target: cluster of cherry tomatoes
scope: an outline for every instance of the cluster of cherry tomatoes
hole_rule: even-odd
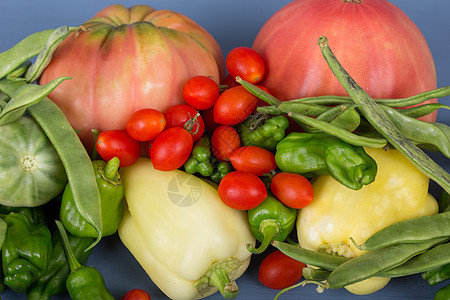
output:
[[[130,166],[141,156],[143,151],[149,156],[155,169],[165,171],[180,169],[188,159],[197,140],[205,134],[209,134],[212,153],[217,160],[230,162],[234,170],[223,177],[218,185],[218,193],[223,202],[234,209],[248,210],[256,207],[264,201],[268,194],[266,185],[261,178],[266,174],[271,174],[270,190],[273,195],[287,206],[297,209],[303,208],[312,202],[313,190],[310,182],[302,175],[284,172],[274,173],[277,168],[274,152],[255,146],[242,146],[239,133],[234,127],[254,113],[257,106],[262,105],[259,99],[233,80],[237,76],[248,82],[258,85],[265,75],[265,64],[258,52],[246,47],[239,47],[230,51],[226,58],[226,67],[229,74],[221,86],[211,78],[204,76],[196,76],[189,79],[183,87],[183,96],[185,104],[176,105],[163,112],[149,108],[138,110],[128,120],[126,129],[106,131],[99,133],[96,144],[96,150],[103,159],[108,160],[115,156],[119,157],[122,167]],[[259,280],[268,287],[278,289],[286,287],[301,279],[302,264],[277,251],[267,256],[261,265]],[[280,274],[289,274],[288,278]],[[266,90],[263,86],[258,86]]]

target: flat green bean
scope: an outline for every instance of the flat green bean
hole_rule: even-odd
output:
[[[333,270],[337,268],[341,264],[350,260],[350,258],[333,255],[308,249],[302,248],[298,246],[283,242],[275,241],[271,244],[283,253],[292,258],[302,262],[306,264],[321,268],[327,270]]]
[[[32,64],[31,60],[27,60],[14,70],[7,74],[6,77],[7,80],[25,80],[23,79],[25,78],[21,77],[28,69],[31,65]]]
[[[419,118],[427,115],[437,110],[438,109],[450,109],[450,106],[447,105],[442,103],[427,103],[429,104],[425,104],[418,106],[411,107],[409,108],[397,109],[400,113],[406,116],[414,118]],[[382,105],[381,103],[380,106]]]
[[[374,250],[383,248],[391,245],[403,243],[420,243],[432,239],[443,237],[450,237],[450,211],[442,213],[414,218],[394,223],[380,230],[367,239],[360,247],[363,250]]]
[[[38,55],[44,46],[48,38],[53,31],[53,29],[49,29],[31,34],[6,51],[0,53],[0,79],[4,77],[13,71],[23,63],[37,55]]]
[[[367,252],[340,265],[330,274],[327,280],[328,288],[337,289],[370,278],[401,265],[413,257],[422,253],[423,253],[435,245],[442,243],[448,240],[448,238],[437,238],[421,243],[414,243],[396,244],[379,249]]]
[[[450,175],[410,140],[404,136],[400,130],[395,126],[383,110],[354,80],[340,64],[330,48],[326,37],[321,36],[318,43],[322,52],[323,56],[334,74],[354,102],[362,104],[359,108],[363,115],[377,131],[383,135],[389,143],[397,149],[407,158],[420,170],[427,176],[432,179],[448,192],[450,192]]]

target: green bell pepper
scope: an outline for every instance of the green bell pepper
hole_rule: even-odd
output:
[[[49,229],[45,226],[41,224],[33,224],[30,219],[23,214],[14,212],[7,215],[4,220],[7,224],[6,236],[2,248],[2,264],[4,275],[4,283],[15,292],[25,292],[30,285],[46,272],[50,258],[52,249],[51,234]]]
[[[434,300],[446,300],[450,299],[450,284],[448,284],[442,288],[439,289],[436,293],[434,297]]]
[[[329,135],[325,133],[306,133],[292,132],[277,144],[275,159],[278,166],[282,171],[289,172],[298,173],[308,177],[316,175],[330,175],[340,183],[351,189],[358,190],[374,181],[377,173],[377,166],[375,160],[366,153],[363,147],[351,145],[334,136]]]
[[[248,217],[251,231],[257,240],[261,242],[261,245],[257,248],[250,244],[247,245],[247,249],[254,254],[259,254],[265,251],[273,240],[283,241],[287,238],[294,228],[297,216],[297,210],[286,206],[271,194],[269,194],[267,198],[258,206],[252,209],[248,210]]]
[[[70,273],[66,280],[66,287],[71,299],[76,300],[94,299],[99,300],[114,300],[114,298],[106,287],[104,279],[101,273],[95,268],[91,266],[82,266],[76,257],[69,241],[68,236],[63,224],[59,221],[56,221],[57,226],[60,233],[63,245],[70,268]]]
[[[107,162],[100,160],[91,161],[93,166],[98,187],[100,192],[101,200],[101,211],[103,234],[102,236],[108,236],[114,234],[117,230],[123,215],[123,205],[124,189],[121,177],[118,171],[120,163],[119,158],[115,157]],[[78,211],[73,196],[69,183],[63,193],[60,211],[60,218],[67,230],[73,235],[80,237],[97,237],[97,232]]]
[[[285,137],[285,131],[289,125],[288,119],[282,115],[272,117],[265,121],[266,116],[262,115],[256,115],[248,118],[239,124],[237,128],[241,138],[242,145],[245,146],[251,145],[260,147],[273,152],[276,148],[277,143]]]
[[[60,234],[58,230],[55,230],[52,235],[53,248],[50,261],[46,272],[26,290],[26,294],[27,300],[50,300],[54,295],[66,292],[66,280],[70,272],[70,267],[67,259],[65,253]],[[80,264],[85,265],[89,256],[92,252],[94,248],[84,251],[94,242],[95,238],[81,238],[68,234],[70,245],[73,250],[75,256],[80,263]]]
[[[209,136],[204,135],[196,142],[193,148],[190,156],[184,165],[185,171],[190,174],[199,173],[205,177],[209,177],[213,174],[214,170],[214,158],[211,152],[211,145]]]

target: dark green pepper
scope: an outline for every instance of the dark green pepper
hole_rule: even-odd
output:
[[[282,171],[302,174],[308,177],[316,175],[330,175],[339,182],[351,189],[358,190],[374,181],[377,173],[377,166],[375,160],[366,153],[363,147],[351,145],[334,136],[329,135],[325,133],[306,133],[292,132],[278,143],[275,156],[276,163]]]
[[[435,269],[425,272],[422,273],[422,278],[426,280],[427,280],[428,284],[432,286],[436,285],[446,280],[450,279],[450,263],[441,266]]]
[[[55,230],[52,235],[53,248],[50,262],[49,262],[47,270],[42,276],[29,287],[26,292],[27,300],[50,300],[54,295],[66,292],[66,280],[70,272],[70,267],[66,257],[60,234],[58,230]],[[68,234],[70,245],[73,250],[75,256],[80,263],[80,264],[85,265],[89,256],[92,252],[94,248],[84,251],[94,242],[95,238],[81,238]]]
[[[449,284],[444,287],[438,290],[435,295],[434,300],[449,300],[450,298],[450,284]]]
[[[7,224],[6,236],[2,248],[2,263],[4,275],[4,283],[15,292],[25,292],[29,286],[46,272],[50,259],[52,248],[51,234],[49,229],[45,226],[41,224],[33,224],[30,219],[23,214],[14,212],[7,215],[4,219]]]
[[[265,250],[273,240],[282,241],[286,240],[286,239],[293,230],[297,216],[297,210],[286,206],[273,196],[270,193],[267,198],[258,206],[248,211],[248,217],[251,231],[257,240],[261,242],[261,245],[257,248],[250,244],[247,245],[247,249],[254,254],[259,254],[265,251]]]
[[[213,174],[214,170],[214,157],[212,156],[210,138],[204,135],[196,142],[193,148],[190,156],[184,165],[185,171],[190,174],[199,173],[205,177],[209,177]]]
[[[121,177],[118,171],[120,163],[119,158],[115,157],[107,162],[100,160],[91,161],[93,166],[98,187],[100,192],[101,200],[101,211],[103,234],[102,236],[108,236],[114,234],[117,230],[123,215],[123,205],[124,189]],[[71,189],[70,184],[68,184],[65,189],[62,198],[60,213],[61,220],[68,231],[73,235],[80,237],[97,237],[97,232],[78,211]]]
[[[29,218],[32,223],[37,224],[48,225],[47,216],[45,210],[43,206],[31,207],[15,207],[0,205],[0,214],[2,215],[6,215],[11,213],[12,212],[19,213],[23,214]]]
[[[262,115],[255,115],[248,118],[239,124],[237,128],[241,138],[242,145],[245,146],[251,145],[260,147],[273,152],[276,148],[277,143],[285,137],[285,131],[289,125],[288,119],[282,115],[272,117],[265,121],[266,116]]]
[[[213,173],[210,177],[215,183],[219,184],[220,182],[226,174],[230,173],[233,169],[230,162],[224,161],[220,162],[215,166]]]
[[[82,266],[77,259],[70,244],[64,225],[60,221],[56,221],[57,226],[60,233],[66,255],[70,268],[70,273],[67,278],[66,283],[66,287],[71,299],[76,300],[96,299],[97,300],[115,300],[105,285],[104,279],[101,273],[95,268],[91,266]]]

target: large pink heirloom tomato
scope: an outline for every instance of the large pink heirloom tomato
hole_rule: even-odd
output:
[[[215,39],[204,29],[192,20],[182,14],[167,10],[158,10],[146,5],[139,5],[128,8],[121,5],[111,5],[100,11],[90,20],[82,25],[88,29],[68,37],[55,53],[51,62],[40,79],[40,83],[44,84],[62,75],[67,75],[74,78],[62,84],[51,93],[50,97],[62,110],[75,130],[80,130],[79,136],[88,149],[92,149],[94,143],[93,128],[100,130],[125,129],[127,120],[132,113],[142,108],[153,108],[163,112],[169,107],[183,103],[182,90],[184,83],[191,77],[197,75],[211,76],[216,82],[220,82],[225,72],[223,54]]]
[[[437,82],[434,62],[426,41],[416,25],[399,8],[384,0],[295,0],[279,10],[263,25],[254,42],[253,47],[264,59],[268,70],[263,84],[277,97],[282,100],[325,95],[346,95],[345,91],[333,75],[325,61],[317,44],[319,36],[326,36],[334,53],[343,66],[356,81],[374,98],[402,98],[436,88]],[[435,120],[436,114],[425,116],[424,120],[431,121]]]

